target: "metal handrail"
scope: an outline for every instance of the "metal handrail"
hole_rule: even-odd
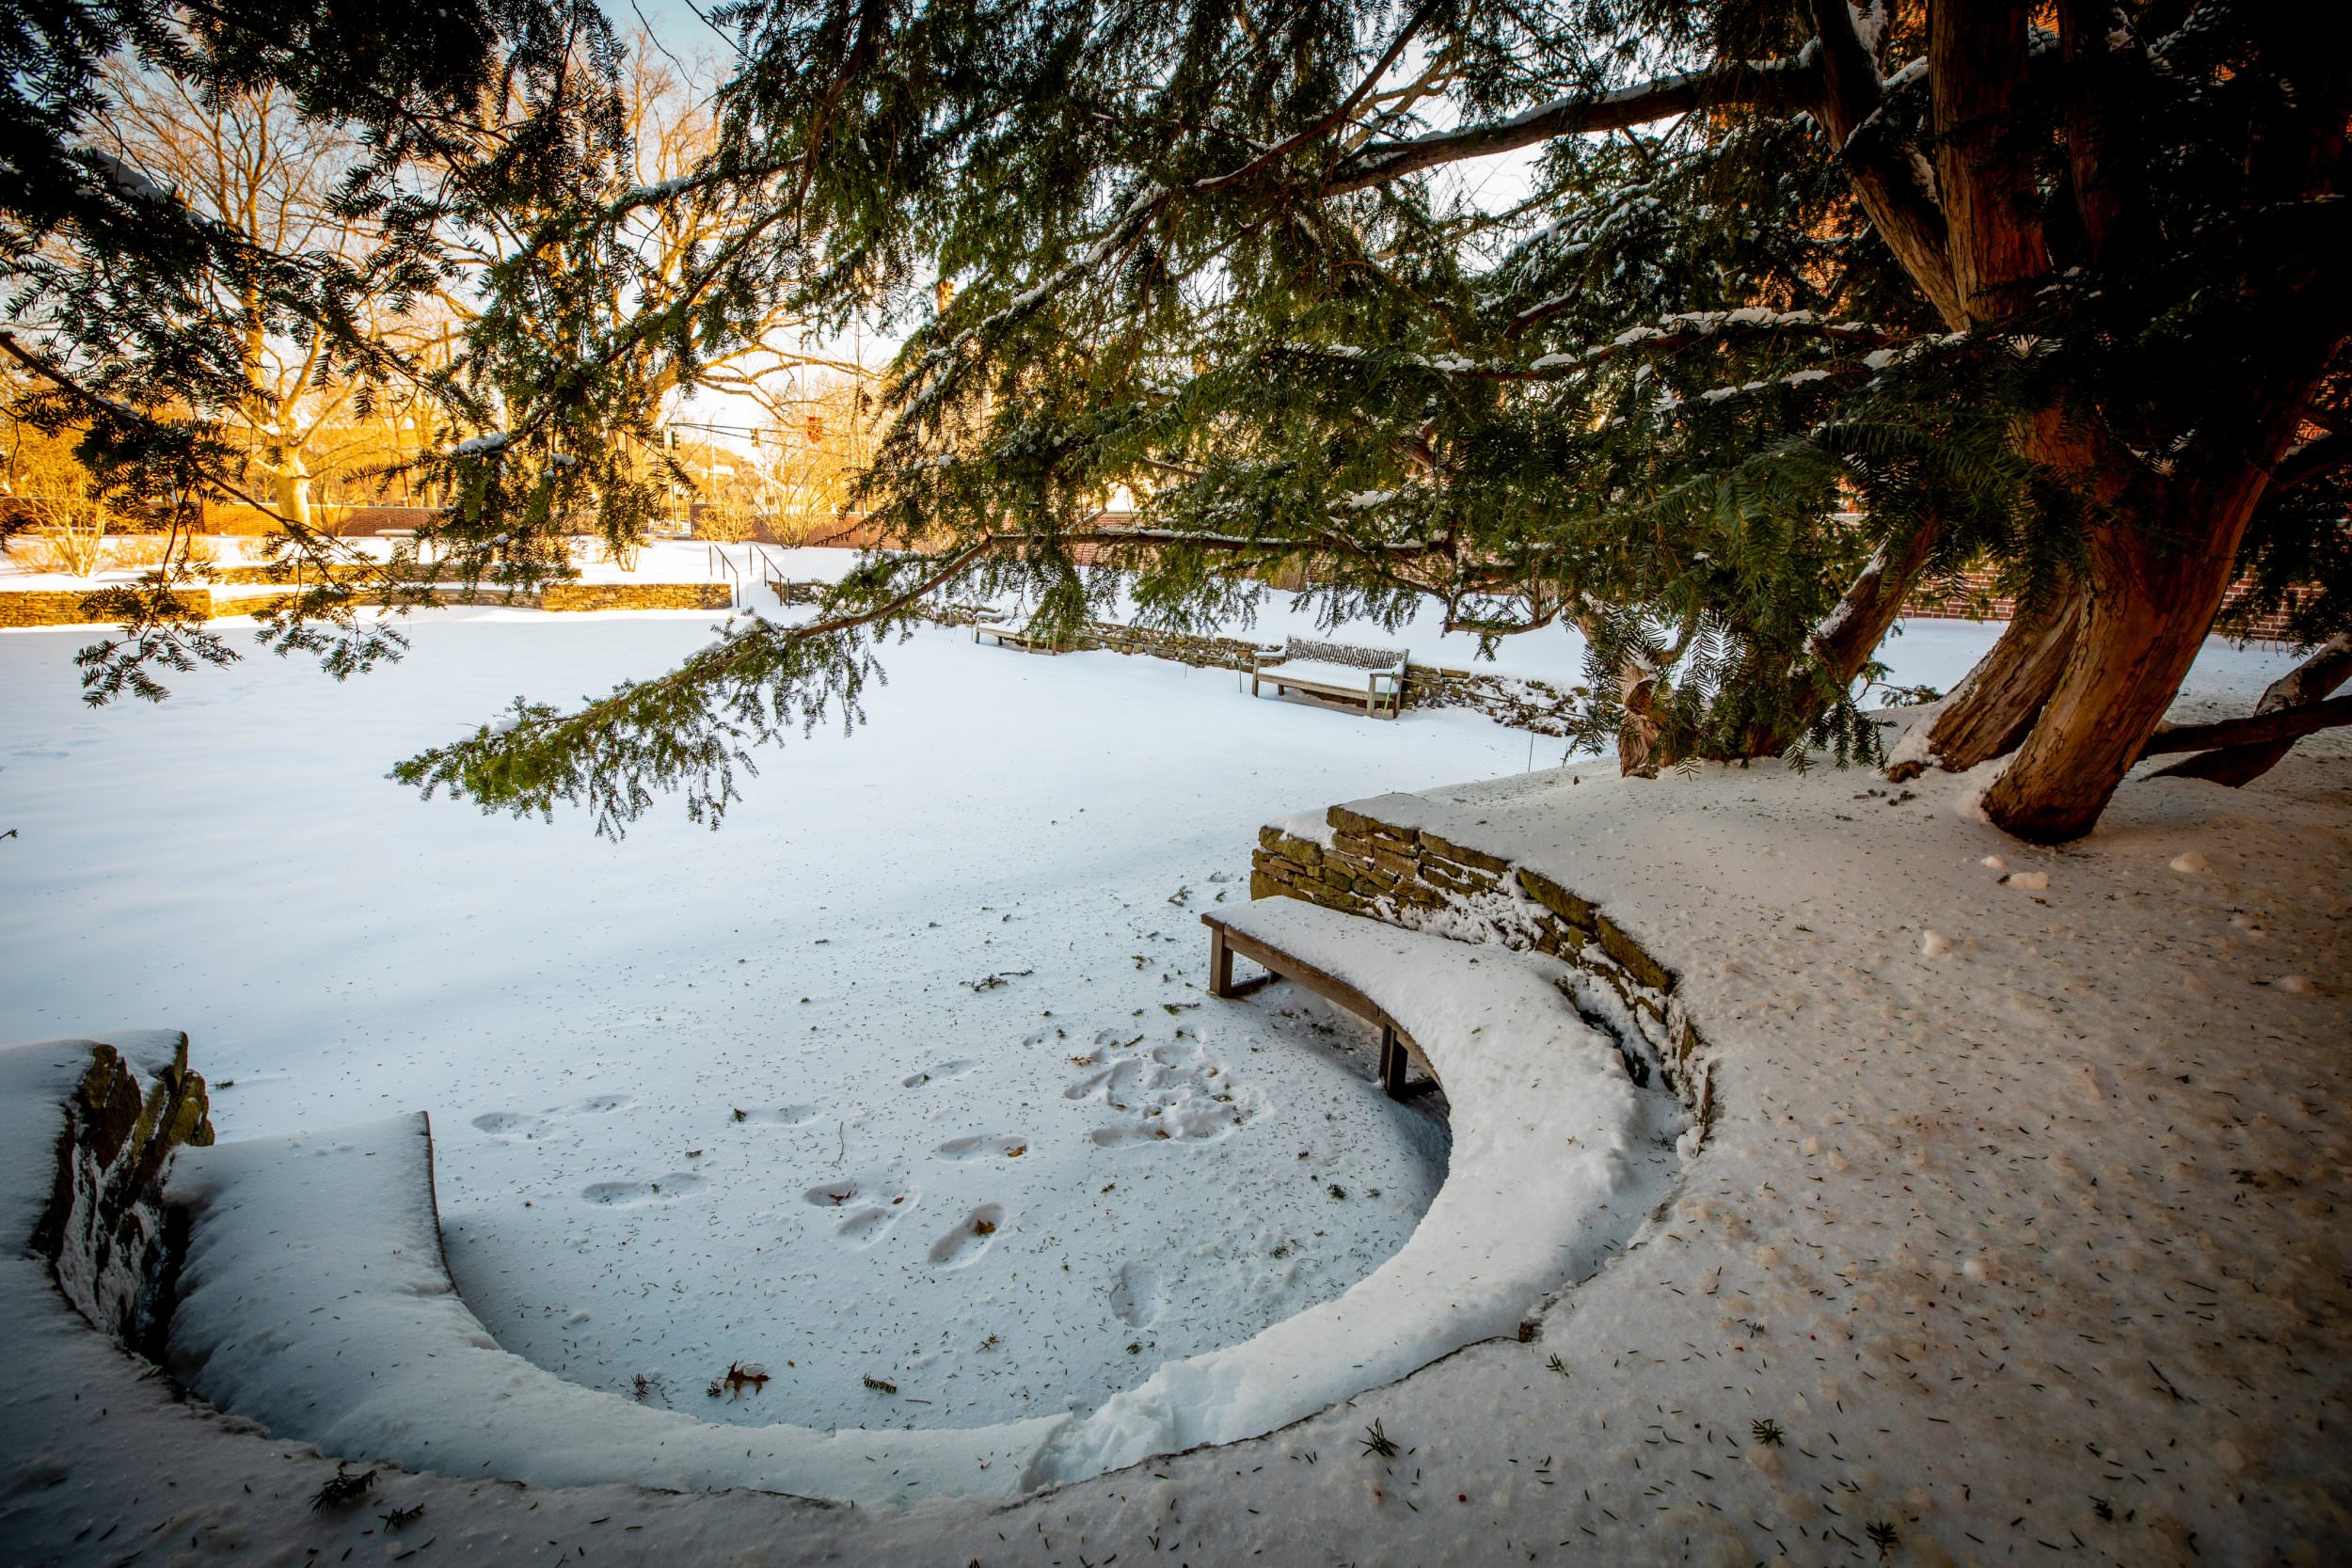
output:
[[[709,565],[713,557],[733,580],[730,589],[730,610],[738,609],[743,592],[742,576],[723,548],[720,546],[707,544],[707,570],[716,570]]]

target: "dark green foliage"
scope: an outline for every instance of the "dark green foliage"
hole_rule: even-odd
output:
[[[590,0],[465,0],[421,8],[376,0],[324,8],[278,0],[223,8],[66,0],[56,6],[13,9],[0,26],[10,135],[0,139],[0,252],[15,329],[2,336],[18,411],[44,429],[80,429],[80,454],[126,514],[180,529],[207,497],[259,503],[240,451],[218,420],[250,395],[244,351],[248,335],[320,338],[319,374],[381,387],[403,381],[435,392],[452,433],[485,427],[499,412],[500,388],[473,365],[465,377],[429,376],[368,332],[357,310],[363,299],[400,307],[447,277],[459,236],[515,230],[545,211],[534,193],[593,191],[626,146],[611,85],[618,58],[609,26]],[[269,250],[93,144],[92,123],[107,110],[106,60],[177,81],[194,102],[265,90],[284,95],[304,117],[355,133],[358,149],[334,193],[335,214],[368,227],[380,242],[357,256]],[[554,534],[565,508],[594,505],[619,513],[621,531],[642,526],[610,470],[558,455],[561,429],[515,444],[539,460],[452,456],[442,476],[464,499],[446,527],[426,531],[443,579],[528,586],[555,572]],[[319,531],[280,516],[272,560],[305,562],[316,586],[267,618],[262,640],[278,653],[311,652],[338,677],[400,652],[398,633],[354,616],[358,594],[383,594],[396,606],[435,602],[432,588],[387,573],[382,582],[339,582],[324,568],[352,560]],[[160,591],[186,570],[155,574],[147,601],[127,605],[124,635],[84,657],[87,696],[163,695],[154,673],[229,657],[225,642],[174,615]],[[533,304],[515,281],[500,277],[495,310]],[[542,367],[533,389],[575,408],[554,372]],[[598,432],[629,425],[602,409]]]
[[[399,777],[523,812],[576,800],[614,832],[669,788],[715,819],[750,746],[832,715],[853,722],[878,637],[909,625],[922,593],[1021,596],[1042,633],[1068,632],[1109,605],[1122,569],[1146,622],[1179,630],[1248,613],[1263,578],[1303,572],[1316,613],[1395,625],[1425,595],[1486,642],[1572,623],[1595,650],[1587,741],[1606,744],[1638,685],[1661,758],[1876,755],[1867,649],[1833,649],[1867,563],[1914,553],[1925,583],[1983,560],[2028,601],[2081,572],[2094,530],[2144,513],[2175,465],[2226,466],[2231,417],[2352,325],[2352,299],[2320,286],[2352,241],[2352,205],[2332,195],[2352,46],[2345,12],[2224,0],[2074,7],[2078,58],[2040,34],[2003,143],[2022,160],[2052,262],[2042,281],[1956,332],[1867,216],[1856,170],[1894,166],[1915,184],[1939,156],[1922,4],[1862,8],[1878,104],[1845,146],[1824,130],[1822,51],[1797,0],[1565,0],[1517,8],[1338,0],[1266,8],[1229,0],[748,0],[719,14],[742,45],[714,157],[678,188],[626,189],[609,103],[610,38],[552,1],[483,12],[526,106],[510,133],[457,160],[464,214],[505,236],[482,322],[446,388],[458,428],[498,433],[440,465],[458,499],[434,545],[473,582],[526,583],[560,567],[548,539],[591,512],[617,544],[648,515],[646,388],[662,372],[683,387],[780,297],[822,325],[876,316],[904,336],[885,397],[892,420],[861,502],[916,549],[852,576],[808,628],[740,627],[679,669],[565,716],[544,708],[402,766]],[[2265,605],[2315,579],[2298,626],[2314,638],[2345,623],[2343,469],[2320,466],[2265,505],[2241,554]],[[629,225],[669,201],[714,202],[743,216],[679,284],[644,276]],[[273,636],[353,670],[386,652],[306,607]],[[1476,198],[1457,154],[1541,144],[1512,200]],[[2106,106],[2106,184],[2085,185],[2070,115]],[[139,350],[174,385],[203,386],[205,356],[169,338]],[[1105,538],[1100,509],[1120,485],[1141,498],[1141,531]],[[2096,452],[2066,476],[2031,457],[2033,430]],[[289,308],[333,314],[332,280],[292,278]],[[372,128],[389,160],[431,140],[405,120]],[[329,73],[320,111],[355,115],[358,89]],[[2323,382],[2311,418],[2341,429],[2342,380]],[[363,175],[358,200],[402,201]]]

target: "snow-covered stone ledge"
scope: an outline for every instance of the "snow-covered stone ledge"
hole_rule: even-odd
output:
[[[2352,1138],[2344,1122],[2352,1037],[2352,804],[2340,741],[2245,792],[2148,778],[2127,784],[2094,837],[2056,851],[2019,846],[1975,816],[1979,776],[1898,790],[1868,773],[1761,765],[1632,782],[1570,769],[1365,800],[1279,821],[1262,835],[1252,889],[1501,944],[1558,949],[1625,996],[1708,1126],[1673,1203],[1625,1259],[1557,1306],[1543,1324],[1561,1414],[1542,1412],[1544,1375],[1487,1348],[1362,1402],[1398,1431],[1416,1412],[1440,1433],[1457,1477],[1545,1455],[1543,1480],[1590,1497],[1549,1523],[1590,1560],[2012,1561],[2063,1555],[2130,1564],[2352,1560],[2352,1364],[2339,1331],[2352,1309]],[[1518,1476],[1480,1511],[1484,1528],[1505,1535],[1530,1495]],[[1511,1404],[1510,1435],[1467,1437],[1454,1423],[1490,1400]],[[1396,1518],[1398,1560],[1439,1542]]]
[[[89,1324],[124,1344],[151,1354],[159,1348],[178,1259],[173,1225],[161,1200],[161,1184],[178,1150],[213,1142],[206,1085],[188,1066],[188,1037],[177,1032],[139,1031],[118,1035],[115,1041],[65,1040],[21,1048],[60,1070],[80,1064],[80,1074],[56,1109],[61,1116],[54,1135],[55,1167],[48,1201],[31,1233],[32,1253],[49,1265],[64,1296]],[[27,1153],[40,1146],[29,1136]]]
[[[1539,870],[1412,825],[1426,813],[1420,797],[1391,795],[1287,818],[1262,828],[1252,864],[1252,898],[1286,897],[1473,942],[1489,942],[1562,959],[1586,977],[1582,1002],[1619,1036],[1643,1042],[1692,1117],[1684,1152],[1696,1151],[1714,1110],[1703,1036],[1675,995],[1677,977],[1594,902]],[[1590,981],[1607,986],[1606,995],[1591,990]]]
[[[1669,1180],[1679,1117],[1668,1096],[1640,1090],[1653,1069],[1580,1016],[1568,968],[1547,957],[1486,949],[1296,903],[1234,910],[1231,925],[1375,994],[1417,1042],[1446,1085],[1454,1142],[1445,1182],[1406,1245],[1350,1290],[1237,1344],[1168,1364],[1090,1413],[962,1430],[837,1430],[712,1424],[571,1383],[501,1347],[454,1290],[440,1245],[429,1122],[419,1113],[294,1135],[178,1149],[162,1207],[184,1224],[165,1362],[182,1385],[220,1410],[351,1463],[564,1487],[616,1483],[706,1491],[739,1487],[880,1505],[969,1495],[998,1498],[1077,1481],[1165,1453],[1256,1437],[1413,1372],[1468,1344],[1517,1332],[1533,1308],[1622,1248]],[[166,1177],[161,1159],[142,1168],[151,1184]]]
[[[907,1509],[833,1509],[751,1490],[692,1495],[615,1485],[550,1489],[383,1470],[364,1506],[311,1510],[333,1461],[174,1395],[75,1315],[37,1257],[0,1249],[0,1307],[18,1370],[0,1384],[0,1537],[29,1561],[306,1560],[475,1562],[984,1562],[993,1568],[1127,1562],[1710,1563],[2216,1565],[2352,1561],[2352,1364],[2341,1338],[2352,1311],[2351,1057],[2352,746],[2312,743],[2245,792],[2169,780],[2128,784],[2097,836],[2063,851],[2024,850],[1955,809],[1969,781],[1939,780],[1911,798],[1861,772],[1707,769],[1637,784],[1562,772],[1421,794],[1381,819],[1531,869],[1590,900],[1673,977],[1714,1076],[1714,1128],[1665,1211],[1621,1257],[1547,1312],[1537,1341],[1493,1338],[1264,1437],[1179,1454],[1012,1501],[946,1497]],[[60,1103],[88,1066],[87,1049],[0,1051],[0,1223],[28,1235],[49,1195]],[[1375,1420],[1401,1452],[1388,1461],[1361,1446]],[[420,1507],[405,1537],[386,1534],[383,1512]]]

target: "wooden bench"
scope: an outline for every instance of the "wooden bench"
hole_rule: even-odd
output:
[[[1041,634],[1031,634],[1025,627],[1004,623],[976,622],[973,626],[973,640],[977,644],[983,636],[994,638],[999,647],[1009,646],[1028,653],[1057,654],[1069,651],[1072,645],[1067,639],[1056,639]]]
[[[1429,1092],[1440,1086],[1434,1076],[1408,1083],[1410,1053],[1420,1049],[1387,1011],[1354,986],[1304,960],[1234,929],[1216,914],[1203,913],[1200,918],[1211,933],[1209,992],[1214,998],[1232,999],[1247,996],[1279,977],[1290,980],[1378,1026],[1381,1032],[1378,1074],[1382,1088],[1392,1098],[1401,1100]],[[1260,965],[1267,974],[1236,983],[1232,964],[1236,954]]]
[[[1280,647],[1254,654],[1250,675],[1250,694],[1257,697],[1263,686],[1272,685],[1278,692],[1294,690],[1361,705],[1367,716],[1395,719],[1400,715],[1407,657],[1406,651],[1291,638]]]

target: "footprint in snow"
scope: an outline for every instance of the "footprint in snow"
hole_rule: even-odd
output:
[[[1017,1158],[1026,1154],[1030,1141],[1025,1134],[996,1133],[968,1135],[948,1140],[939,1145],[934,1153],[947,1159],[961,1162],[989,1157]]]
[[[649,1180],[599,1182],[583,1189],[580,1198],[591,1205],[612,1208],[633,1208],[676,1201],[707,1185],[704,1178],[684,1172],[674,1172]]]
[[[1168,1141],[1172,1135],[1165,1130],[1156,1128],[1148,1121],[1144,1123],[1100,1128],[1089,1134],[1095,1145],[1102,1148],[1120,1148],[1141,1143]]]
[[[991,1203],[976,1207],[952,1229],[938,1239],[930,1249],[929,1257],[932,1265],[945,1270],[961,1269],[974,1263],[993,1245],[994,1237],[1005,1222],[1005,1212],[1001,1205]]]
[[[1234,1085],[1224,1065],[1196,1042],[1168,1042],[1130,1054],[1134,1041],[1099,1046],[1092,1053],[1071,1060],[1084,1071],[1065,1086],[1064,1098],[1074,1101],[1096,1099],[1132,1120],[1096,1130],[1090,1136],[1098,1147],[1110,1148],[1168,1141],[1206,1141],[1226,1137],[1252,1117],[1262,1106],[1263,1097],[1256,1089]]]
[[[523,1113],[506,1112],[492,1112],[471,1118],[470,1125],[490,1136],[529,1141],[546,1137],[552,1129],[543,1117]]]
[[[904,1178],[893,1173],[877,1173],[838,1178],[810,1188],[803,1195],[807,1204],[834,1212],[834,1239],[842,1244],[862,1250],[874,1244],[914,1206],[920,1196]]]
[[[930,1083],[961,1078],[975,1070],[979,1064],[977,1059],[960,1058],[937,1064],[928,1069],[911,1074],[902,1080],[902,1088],[916,1088]]]
[[[1152,1066],[1142,1059],[1130,1057],[1097,1069],[1083,1075],[1067,1085],[1064,1091],[1065,1099],[1079,1100],[1098,1096],[1114,1104],[1119,1104],[1142,1083]]]
[[[626,1094],[605,1094],[579,1101],[557,1114],[570,1116],[596,1116],[608,1115],[627,1107],[633,1102],[633,1097]]]
[[[1156,1323],[1165,1303],[1159,1270],[1150,1262],[1131,1261],[1122,1265],[1114,1275],[1109,1291],[1110,1305],[1114,1314],[1120,1322],[1136,1328],[1149,1328]]]
[[[818,1108],[812,1105],[795,1104],[748,1110],[733,1109],[732,1117],[735,1121],[760,1125],[797,1126],[806,1122],[818,1116]]]

